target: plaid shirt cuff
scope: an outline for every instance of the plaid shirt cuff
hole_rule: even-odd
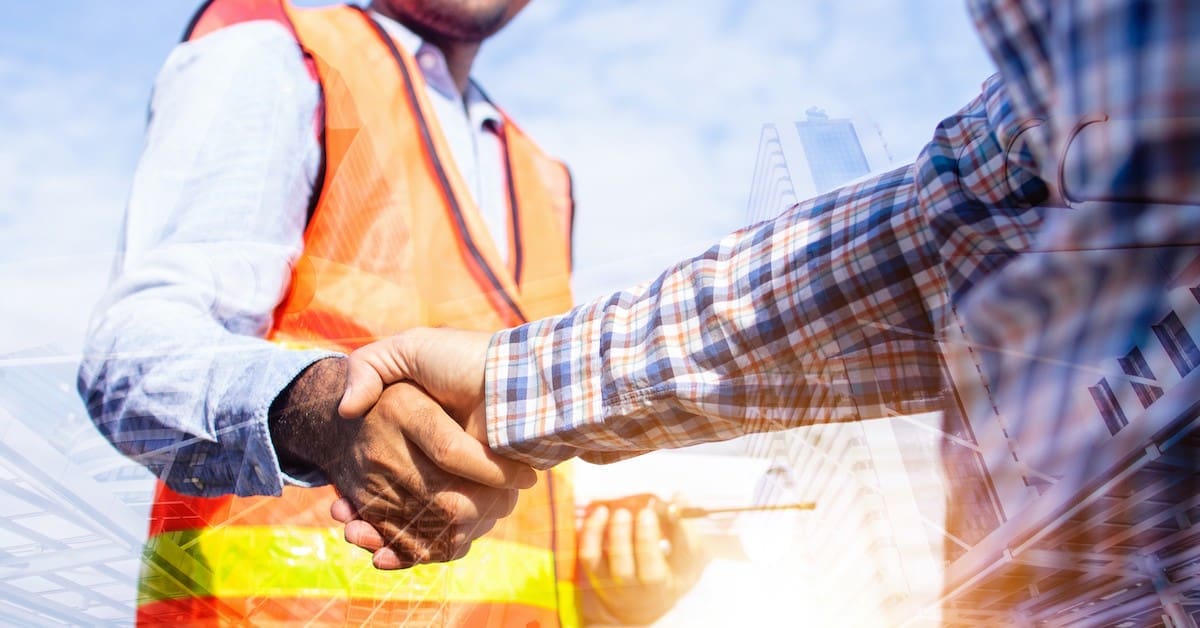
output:
[[[598,375],[600,371],[601,302],[575,309],[564,319],[549,319],[498,332],[492,339],[487,355],[485,387],[489,443],[493,450],[507,457],[544,469],[582,453],[579,449],[564,442],[564,434],[559,433],[562,427],[581,426],[589,422],[602,422],[604,414]],[[575,351],[564,350],[574,345]],[[630,457],[627,453],[617,457]]]

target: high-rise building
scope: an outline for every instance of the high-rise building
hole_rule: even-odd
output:
[[[846,182],[870,173],[870,168],[855,126],[849,119],[830,119],[823,110],[814,107],[806,110],[806,120],[794,123],[808,160],[808,167],[817,193],[824,193]]]
[[[1089,379],[1066,406],[1041,416],[1009,416],[978,375],[990,349],[975,345],[954,313],[941,345],[948,348],[945,412],[915,415],[906,407],[889,408],[883,417],[852,423],[830,423],[754,437],[745,444],[745,454],[767,457],[792,471],[800,498],[817,502],[816,516],[802,519],[794,536],[800,553],[823,567],[814,598],[838,612],[854,613],[857,625],[1156,626],[1195,628],[1200,620],[1200,404],[1200,287],[1193,278],[1177,278],[1168,303],[1124,356],[1102,365],[1061,364],[1062,374],[1086,372]],[[748,210],[751,221],[771,217],[800,201],[889,165],[873,159],[862,125],[811,110],[803,122],[764,125]]]
[[[752,222],[774,216],[801,200],[825,193],[854,180],[890,167],[892,160],[879,128],[868,120],[860,118],[830,118],[821,108],[808,108],[804,121],[765,123],[761,133],[757,161],[748,204],[748,218]]]

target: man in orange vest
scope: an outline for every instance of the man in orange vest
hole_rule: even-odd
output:
[[[344,352],[413,325],[493,330],[563,311],[570,305],[569,272],[572,201],[568,172],[538,149],[468,77],[480,44],[524,7],[524,0],[378,0],[366,11],[353,6],[298,10],[279,0],[209,0],[198,13],[157,79],[145,149],[131,193],[117,274],[93,321],[78,385],[97,426],[117,447],[159,475],[139,594],[138,623],[386,623],[541,626],[651,621],[669,608],[697,574],[690,544],[674,522],[659,518],[654,508],[589,511],[577,571],[571,478],[562,470],[542,473],[493,455],[412,383],[393,384],[362,420],[344,421],[335,412],[345,382]],[[329,515],[335,488],[353,504],[354,515],[375,526],[387,568],[430,562],[402,571],[376,571],[365,555],[343,542],[340,524]]]

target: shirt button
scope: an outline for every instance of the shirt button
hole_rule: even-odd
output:
[[[437,61],[432,54],[427,53],[419,55],[419,62],[422,68],[427,71],[433,71],[437,66]]]

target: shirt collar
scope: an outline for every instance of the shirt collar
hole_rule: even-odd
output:
[[[469,80],[465,94],[460,94],[449,72],[448,65],[441,50],[429,43],[397,21],[372,10],[371,14],[396,43],[414,58],[427,84],[441,96],[453,102],[464,102],[468,117],[475,124],[481,126],[491,124],[498,128],[504,123],[502,115],[475,83],[473,79]]]

